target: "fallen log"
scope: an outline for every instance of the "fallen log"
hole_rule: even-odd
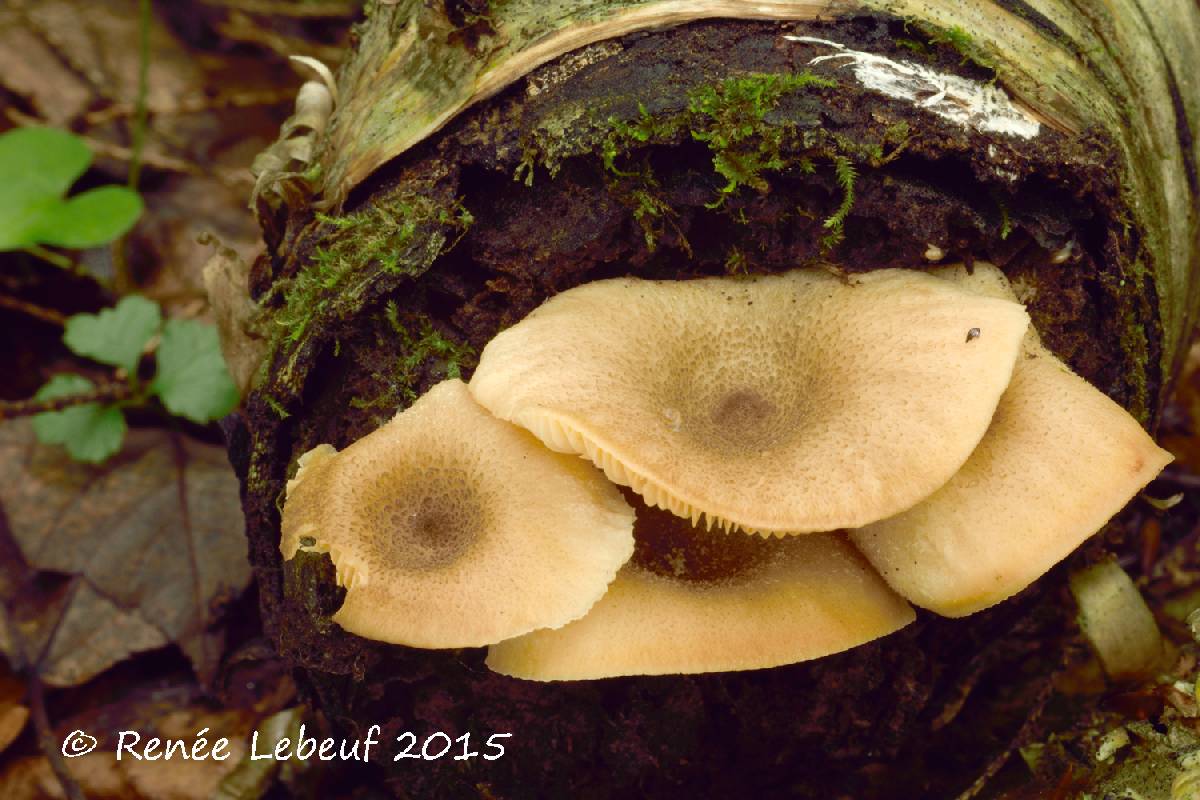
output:
[[[307,119],[260,180],[256,203],[269,251],[251,269],[247,286],[267,345],[245,374],[257,376],[231,431],[231,455],[243,480],[248,535],[267,632],[304,678],[312,703],[346,736],[362,737],[377,722],[387,743],[402,735],[513,733],[503,758],[376,764],[398,797],[704,796],[942,796],[964,789],[1023,724],[1072,629],[1063,574],[1057,570],[1013,600],[962,621],[929,616],[888,638],[812,663],[748,672],[534,685],[488,672],[481,650],[423,651],[376,643],[345,633],[329,620],[342,598],[327,557],[302,555],[284,565],[279,552],[280,506],[298,456],[322,442],[344,445],[366,434],[445,377],[468,377],[484,344],[547,298],[586,281],[622,275],[673,279],[819,266],[841,274],[978,259],[996,263],[1017,287],[1047,347],[1152,429],[1197,311],[1199,93],[1187,88],[1200,67],[1200,8],[1177,0],[1149,13],[1133,0],[1084,9],[1064,0],[973,2],[809,2],[713,0],[403,1],[372,3],[339,81],[334,115]]]

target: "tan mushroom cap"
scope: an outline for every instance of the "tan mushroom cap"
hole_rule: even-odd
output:
[[[617,484],[630,486],[650,503],[686,518],[757,532],[798,533],[859,526],[907,509],[942,485],[956,472],[982,437],[1012,370],[1029,317],[1019,303],[980,296],[913,270],[880,270],[845,281],[819,270],[798,270],[786,274],[743,279],[717,278],[686,281],[604,280],[559,294],[487,344],[469,388],[479,402],[498,416],[529,429],[553,450],[585,454]]]
[[[441,382],[387,424],[338,453],[325,444],[303,457],[299,476],[291,483],[283,514],[281,552],[289,560],[300,549],[330,554],[347,595],[333,620],[348,631],[372,639],[424,648],[483,646],[539,628],[560,626],[582,616],[600,597],[633,550],[633,512],[615,487],[587,462],[549,451],[527,432],[491,416],[474,402],[461,380]]]
[[[487,660],[489,668],[512,677],[542,681],[591,679],[630,675],[680,674],[765,668],[812,659],[849,649],[902,628],[916,617],[910,606],[894,593],[838,533],[769,539],[692,528],[688,521],[640,505],[637,524],[638,554],[619,573],[608,592],[584,618],[556,630],[538,631],[491,646]],[[676,528],[667,547],[654,554],[643,553],[648,510],[654,524]]]
[[[916,604],[947,616],[965,616],[1000,602],[1029,585],[1099,529],[1171,460],[1124,409],[1074,373],[1042,346],[1031,327],[1012,378],[985,437],[962,469],[938,492],[906,512],[850,533],[853,540],[894,589]],[[972,276],[962,267],[939,270],[938,275],[991,296],[1013,296],[1006,279],[995,266],[977,263]]]

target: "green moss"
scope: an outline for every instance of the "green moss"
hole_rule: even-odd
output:
[[[996,73],[996,62],[987,54],[966,29],[959,26],[951,26],[947,28],[938,27],[921,20],[908,20],[916,25],[927,38],[928,45],[942,45],[950,47],[960,55],[960,63],[972,63],[991,72]]]
[[[382,350],[398,350],[401,354],[390,374],[373,374],[374,384],[383,387],[381,394],[368,398],[355,398],[350,401],[351,406],[359,410],[382,409],[389,413],[399,407],[406,407],[418,398],[417,387],[425,382],[434,383],[446,379],[461,379],[463,369],[473,366],[477,360],[477,354],[468,344],[452,340],[439,331],[427,316],[416,314],[402,316],[395,301],[388,301],[382,315],[386,323],[386,334],[378,334],[377,346]],[[397,341],[389,342],[381,341],[386,336],[393,336]]]
[[[832,88],[837,82],[805,71],[793,74],[753,74],[730,78],[718,84],[699,87],[690,94],[688,110],[692,116],[692,138],[707,143],[712,153],[714,170],[726,181],[713,205],[717,206],[744,185],[764,192],[768,187],[762,172],[782,170],[787,164],[782,154],[785,137],[790,131],[788,126],[763,124],[785,95],[807,87]]]
[[[762,173],[781,170],[790,165],[782,154],[788,137],[797,131],[794,121],[777,121],[768,119],[786,95],[807,88],[833,88],[836,81],[804,71],[797,73],[754,73],[729,78],[718,83],[700,86],[689,92],[687,110],[683,113],[655,116],[639,103],[639,117],[631,122],[608,118],[608,131],[599,144],[602,162],[609,173],[621,177],[633,174],[628,167],[618,164],[619,157],[640,146],[674,142],[686,132],[694,139],[706,143],[711,151],[714,171],[726,181],[711,205],[715,208],[745,185],[764,192],[768,184]]]
[[[724,263],[724,267],[727,274],[732,275],[745,275],[749,273],[749,260],[743,251],[736,246],[732,246],[728,253]]]
[[[610,130],[601,143],[600,150],[602,161],[607,171],[618,176],[629,175],[615,165],[616,157],[631,146],[642,145],[649,143],[661,143],[672,140],[684,129],[686,120],[684,116],[655,117],[650,114],[643,103],[638,103],[639,117],[633,124],[613,118],[609,119]]]
[[[667,200],[648,160],[644,158],[635,169],[620,170],[613,168],[606,171],[606,183],[610,192],[615,198],[632,211],[633,217],[642,230],[648,251],[653,252],[657,249],[658,241],[669,229],[673,231],[680,246],[690,254],[691,250],[689,242],[676,221],[678,215]]]
[[[829,232],[822,240],[823,249],[827,249],[839,243],[844,237],[844,223],[853,205],[855,196],[854,188],[858,173],[850,159],[843,155],[835,155],[833,159],[836,181],[843,191],[843,198],[841,203],[834,213],[823,221],[823,225]]]
[[[313,319],[332,308],[342,294],[350,289],[350,284],[371,273],[414,276],[420,273],[437,254],[447,249],[448,237],[441,229],[432,235],[419,235],[423,226],[433,223],[457,235],[449,246],[457,242],[475,220],[469,211],[458,202],[451,208],[435,207],[427,198],[415,197],[391,207],[379,205],[344,216],[317,215],[317,222],[330,230],[292,281],[283,284],[284,306],[274,316],[274,323],[280,328],[283,341],[294,344],[303,337]]]
[[[289,418],[290,414],[274,397],[266,396],[265,398],[268,405],[281,421]]]
[[[427,317],[421,316],[412,324],[405,324],[400,318],[395,301],[388,301],[385,310],[385,315],[392,330],[400,337],[401,349],[405,354],[399,362],[396,378],[405,393],[405,399],[410,402],[418,396],[413,388],[419,371],[429,360],[434,362],[433,368],[445,379],[461,379],[462,367],[473,365],[476,360],[475,350],[465,343],[453,342],[437,331]]]
[[[655,113],[639,102],[636,116],[623,119],[610,115],[598,127],[583,114],[572,112],[571,117],[582,128],[563,128],[563,143],[536,138],[525,150],[514,177],[531,185],[534,169],[542,164],[553,174],[565,147],[575,153],[598,152],[611,194],[631,211],[634,219],[642,228],[648,250],[654,251],[663,235],[672,229],[676,215],[656,178],[648,156],[649,148],[676,145],[688,137],[708,146],[714,172],[722,181],[708,207],[723,208],[728,198],[748,187],[759,192],[769,191],[769,174],[787,171],[813,174],[820,163],[831,163],[842,198],[824,221],[823,250],[842,242],[845,222],[853,207],[859,166],[877,168],[893,161],[908,145],[912,135],[908,123],[897,120],[869,136],[856,138],[825,130],[820,123],[821,103],[790,96],[807,89],[821,89],[837,87],[837,81],[805,71],[796,73],[749,73],[693,88],[685,94],[686,108]],[[681,232],[678,237],[684,250],[690,247]],[[742,262],[735,258],[732,266],[737,270]]]

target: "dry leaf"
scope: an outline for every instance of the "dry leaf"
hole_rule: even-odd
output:
[[[5,751],[20,734],[29,718],[29,708],[24,705],[25,685],[6,665],[0,663],[0,752]]]
[[[258,306],[251,300],[248,285],[249,266],[247,261],[239,257],[237,252],[218,243],[217,249],[203,269],[203,278],[218,329],[223,356],[236,385],[243,396],[248,392],[267,352],[268,340],[256,327],[255,320],[258,315]]]
[[[96,749],[89,754],[65,760],[66,767],[89,799],[112,798],[126,800],[199,800],[212,797],[226,775],[235,770],[248,750],[249,735],[259,721],[258,714],[237,710],[213,710],[201,704],[194,687],[140,693],[107,706],[83,712],[55,726],[55,737],[60,741],[76,729],[87,732],[98,740]],[[151,737],[186,741],[189,749],[200,731],[204,729],[209,750],[220,737],[228,738],[228,760],[161,760],[151,761],[139,761],[125,755],[119,763],[114,756],[120,731],[136,731],[144,744]],[[44,756],[16,760],[0,773],[0,798],[60,798],[65,797]]]
[[[52,124],[63,125],[86,110],[93,96],[93,92],[83,79],[70,70],[45,42],[20,23],[17,13],[11,8],[0,12],[0,86],[26,98],[39,115]]]
[[[196,442],[176,433],[154,430],[131,430],[120,453],[100,468],[71,462],[62,450],[35,443],[29,423],[22,420],[0,425],[0,496],[11,535],[31,569],[71,576],[64,586],[48,593],[17,622],[47,684],[74,686],[133,653],[173,641],[184,650],[204,683],[212,677],[221,654],[221,635],[216,626],[221,610],[244,590],[250,578],[237,483],[221,448]]]

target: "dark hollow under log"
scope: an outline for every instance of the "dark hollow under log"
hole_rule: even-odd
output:
[[[576,797],[651,796],[944,797],[963,790],[1018,730],[1074,632],[1061,567],[1012,601],[964,620],[944,620],[927,613],[893,637],[815,662],[755,672],[545,684],[516,681],[487,671],[481,650],[422,651],[370,642],[345,633],[328,619],[340,602],[328,558],[302,555],[285,566],[279,555],[279,508],[297,456],[323,441],[345,447],[446,376],[467,376],[486,341],[553,294],[587,281],[628,274],[657,278],[772,272],[809,264],[845,272],[927,265],[939,249],[944,263],[971,259],[996,262],[1021,289],[1046,343],[1083,376],[1153,425],[1176,353],[1166,353],[1157,284],[1164,272],[1146,268],[1145,231],[1119,181],[1120,149],[1104,129],[1069,134],[1047,125],[1031,140],[966,127],[865,88],[836,61],[809,64],[830,48],[784,37],[808,36],[986,82],[995,75],[935,31],[894,16],[863,12],[820,21],[782,22],[714,20],[627,35],[569,52],[462,113],[354,186],[340,207],[315,211],[317,177],[290,179],[259,203],[269,250],[250,273],[250,289],[272,331],[272,347],[254,388],[230,428],[231,456],[243,480],[247,526],[266,627],[281,653],[297,667],[313,704],[341,735],[362,737],[377,722],[389,744],[398,735],[513,733],[501,760],[391,761],[391,753],[358,773],[364,784],[384,781],[398,797]],[[1075,559],[1121,539],[1119,522]]]

